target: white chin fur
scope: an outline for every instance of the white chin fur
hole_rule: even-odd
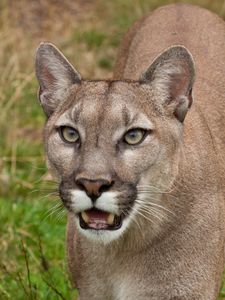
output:
[[[117,214],[118,212],[117,197],[118,193],[116,192],[104,192],[96,201],[94,207],[100,210],[102,210],[110,213]],[[71,207],[74,213],[79,213],[86,210],[93,208],[93,204],[91,200],[84,191],[78,190],[72,190],[70,191],[71,197],[72,207]]]
[[[92,241],[97,243],[101,243],[105,245],[110,243],[113,241],[118,239],[127,229],[131,220],[130,216],[123,220],[122,227],[116,230],[98,230],[86,229],[82,229],[80,226],[79,219],[76,215],[75,222],[77,227],[80,233],[88,239]]]
[[[71,197],[72,207],[71,207],[74,213],[79,213],[85,210],[91,209],[93,206],[91,199],[90,199],[84,191],[78,190],[71,190],[70,193],[71,193]]]
[[[73,212],[76,214],[75,218],[75,222],[78,229],[80,233],[88,239],[95,242],[99,242],[104,244],[108,244],[113,241],[116,240],[125,232],[129,225],[132,218],[132,214],[124,219],[121,228],[114,230],[101,230],[83,229],[80,227],[79,220],[77,214],[83,211],[93,208],[93,205],[91,200],[84,191],[76,190],[71,190],[71,194],[72,208]],[[116,192],[105,192],[97,199],[94,207],[100,210],[102,210],[110,213],[117,214],[118,212],[117,195],[119,194]]]
[[[119,194],[116,192],[104,192],[96,201],[95,207],[100,210],[101,210],[115,214],[119,213],[118,212],[117,195]]]

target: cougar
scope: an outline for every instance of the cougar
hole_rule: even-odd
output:
[[[202,8],[190,5],[176,4],[160,8],[135,23],[122,41],[112,80],[83,80],[78,72],[54,45],[42,42],[36,53],[36,72],[40,87],[39,99],[47,118],[44,134],[47,162],[50,170],[58,180],[60,197],[68,212],[67,242],[68,266],[73,284],[78,290],[80,300],[179,300],[215,300],[219,292],[225,257],[225,59],[225,26],[223,21],[214,14]]]

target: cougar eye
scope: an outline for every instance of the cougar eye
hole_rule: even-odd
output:
[[[71,127],[67,126],[63,126],[59,128],[61,129],[60,130],[62,138],[67,142],[72,143],[74,143],[78,141],[80,137],[78,131],[75,129]]]
[[[124,140],[127,144],[132,145],[136,145],[142,142],[144,139],[146,135],[146,130],[141,129],[137,128],[138,129],[132,129],[127,132],[124,136]]]

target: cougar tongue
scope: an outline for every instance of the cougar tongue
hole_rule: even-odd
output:
[[[97,229],[107,229],[109,225],[112,225],[114,221],[114,215],[111,214],[106,212],[94,209],[93,209],[82,212],[82,217],[85,222],[90,228]]]

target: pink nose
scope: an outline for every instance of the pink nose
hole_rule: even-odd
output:
[[[92,180],[84,178],[79,178],[76,180],[76,184],[85,191],[88,196],[94,201],[103,193],[101,192],[107,191],[112,185],[112,181],[110,181],[103,179]]]

